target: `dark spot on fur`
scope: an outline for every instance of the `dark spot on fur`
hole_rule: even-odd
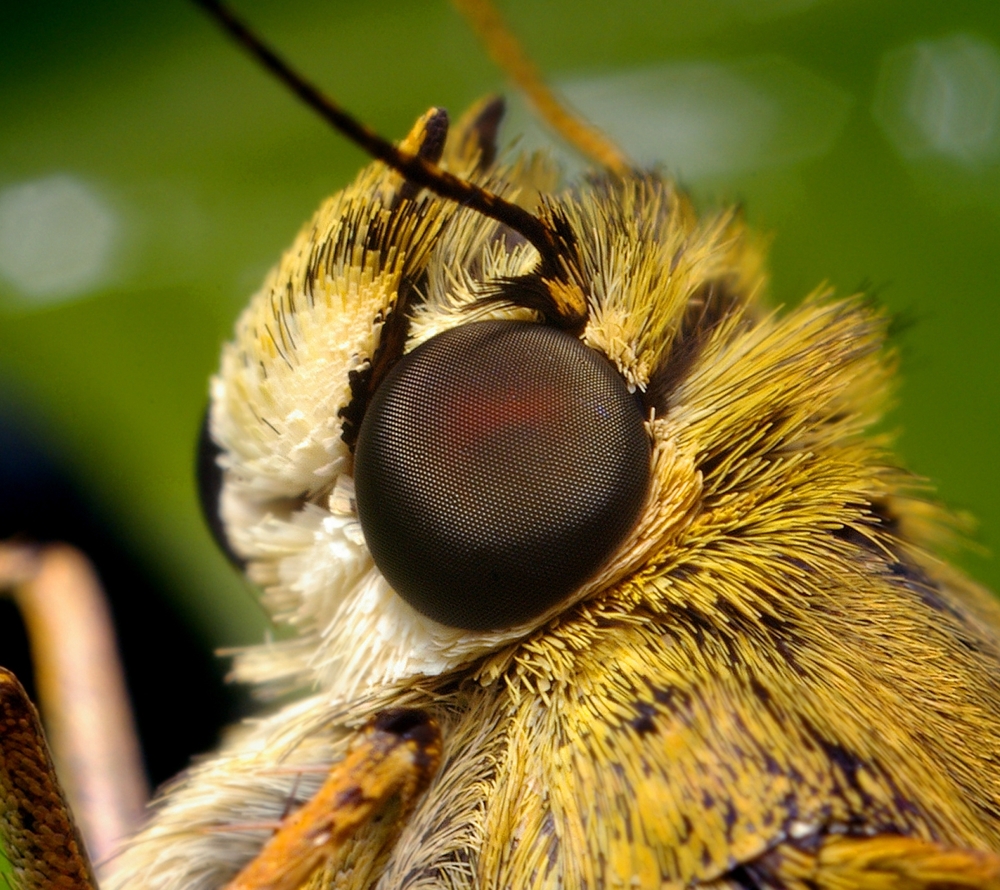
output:
[[[682,829],[677,838],[683,843],[685,843],[691,838],[693,829],[690,818],[686,815],[683,815],[681,825]]]
[[[351,391],[351,401],[337,413],[342,421],[341,439],[353,450],[367,407],[374,393],[391,369],[402,355],[409,329],[409,308],[416,303],[424,280],[422,275],[418,282],[403,278],[400,282],[396,303],[388,315],[382,328],[378,346],[372,359],[359,369],[348,372],[348,380]]]
[[[656,687],[647,679],[647,684],[653,696],[654,701],[675,716],[684,711],[685,718],[689,714],[691,706],[691,696],[687,691],[672,687]]]
[[[725,875],[729,883],[740,890],[770,890],[774,885],[770,882],[766,885],[761,883],[757,876],[757,869],[751,865],[739,865]]]
[[[359,369],[353,369],[348,372],[348,382],[351,393],[351,401],[339,410],[338,415],[342,422],[341,439],[352,449],[356,442],[367,405],[372,373],[371,365],[367,363]]]
[[[876,772],[873,764],[868,763],[861,758],[838,743],[826,738],[812,725],[807,721],[803,720],[803,726],[809,736],[813,738],[835,769],[843,778],[847,786],[860,801],[862,810],[866,810],[871,807],[872,803],[871,797],[858,780],[858,774],[863,771],[871,774]]]
[[[631,704],[637,712],[637,716],[628,721],[629,724],[636,733],[641,736],[652,733],[656,731],[656,726],[654,720],[658,710],[651,704],[647,702],[638,701]]]
[[[742,304],[742,298],[733,292],[730,282],[723,280],[707,281],[689,299],[682,322],[664,358],[651,374],[646,390],[644,400],[646,407],[655,408],[657,416],[669,413],[671,395],[693,366],[709,338],[718,325]],[[678,262],[682,251],[678,251],[673,260],[674,264]]]
[[[338,794],[333,803],[334,808],[344,808],[346,809],[358,806],[365,799],[361,789],[357,787],[352,787]]]
[[[711,851],[707,845],[703,845],[701,849],[701,861],[702,865],[706,870],[710,867],[713,861]],[[666,883],[666,879],[665,877],[664,883]]]
[[[726,800],[724,814],[723,814],[726,836],[727,841],[731,843],[733,838],[733,831],[738,819],[738,814],[731,800]]]
[[[548,843],[547,848],[546,868],[545,875],[549,875],[558,863],[560,847],[561,842],[558,834],[556,831],[554,818],[550,810],[546,815],[540,827],[540,834],[546,838]]]
[[[773,756],[765,752],[764,755],[764,766],[765,770],[769,775],[777,777],[783,775],[784,772],[780,765]]]

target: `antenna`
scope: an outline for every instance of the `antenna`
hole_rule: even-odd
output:
[[[582,153],[618,175],[625,174],[634,166],[621,149],[606,135],[571,109],[547,84],[536,66],[524,51],[520,43],[490,0],[451,0],[467,20],[494,61],[527,98],[540,119],[547,123],[564,139]]]
[[[556,234],[539,218],[517,205],[485,189],[451,174],[417,155],[401,150],[353,117],[299,74],[257,36],[219,0],[193,0],[196,4],[209,13],[238,43],[332,126],[370,155],[401,173],[407,180],[497,221],[519,233],[538,250],[541,256],[543,278],[567,283],[567,274]]]

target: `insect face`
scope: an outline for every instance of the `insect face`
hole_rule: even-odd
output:
[[[1000,378],[991,343],[999,321],[995,167],[988,159],[991,117],[963,130],[959,118],[939,118],[939,133],[982,133],[982,163],[933,150],[902,153],[888,133],[906,133],[906,108],[934,109],[934,95],[964,96],[951,110],[989,108],[992,46],[1000,45],[1000,32],[990,4],[947,8],[919,2],[877,24],[857,20],[849,3],[720,3],[633,3],[626,14],[601,2],[510,11],[527,48],[585,116],[599,123],[644,163],[661,163],[708,209],[739,201],[755,229],[771,239],[771,305],[794,305],[823,279],[843,293],[870,284],[883,304],[910,324],[903,334],[904,387],[891,423],[906,463],[934,482],[943,499],[978,518],[976,538],[991,553],[1000,548],[1000,431],[994,421]],[[3,388],[35,410],[72,467],[77,483],[169,583],[209,647],[252,642],[264,631],[239,582],[204,534],[196,500],[189,488],[191,439],[205,401],[204,385],[237,312],[322,195],[337,191],[364,160],[254,71],[182,4],[144,7],[96,25],[91,8],[64,3],[21,14],[6,27],[1,190],[66,174],[94,195],[120,238],[99,265],[105,274],[59,301],[54,291],[41,312],[7,266],[0,270]],[[385,133],[403,133],[419,111],[437,102],[456,113],[501,84],[494,69],[447,5],[351,11],[309,3],[274,11],[246,9],[265,33],[340,98]],[[564,153],[507,91],[511,109],[500,140]],[[62,233],[40,255],[80,256],[71,214],[61,213]],[[998,561],[965,554],[975,576],[1000,588]],[[40,221],[3,229],[7,233],[47,232]]]

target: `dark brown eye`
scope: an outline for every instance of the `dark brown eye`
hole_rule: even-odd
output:
[[[499,321],[467,324],[434,337],[400,360],[377,390],[362,422],[355,454],[356,497],[361,524],[374,561],[394,589],[418,611],[446,625],[475,630],[500,629],[529,620],[553,606],[593,576],[633,528],[647,492],[650,470],[650,446],[640,405],[616,370],[601,356],[564,332],[539,324]]]

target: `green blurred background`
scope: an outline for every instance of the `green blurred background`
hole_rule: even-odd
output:
[[[197,11],[185,2],[5,3],[0,34],[0,412],[9,438],[7,480],[24,481],[39,452],[79,503],[71,514],[57,501],[41,510],[63,523],[99,527],[110,541],[106,575],[121,561],[135,573],[117,584],[119,601],[149,597],[186,622],[184,645],[173,646],[174,623],[140,619],[126,630],[137,649],[156,636],[162,660],[197,660],[192,648],[257,642],[266,628],[250,593],[218,555],[198,515],[192,479],[193,445],[218,351],[249,294],[321,199],[347,182],[365,159],[255,67]],[[903,357],[900,405],[892,420],[906,465],[934,481],[944,501],[979,518],[975,539],[985,552],[959,557],[976,577],[1000,589],[1000,565],[986,554],[1000,545],[1000,351],[1000,7],[995,0],[687,0],[535,2],[512,0],[501,5],[533,56],[585,113],[600,121],[643,161],[662,161],[690,187],[702,207],[742,201],[752,224],[772,237],[773,299],[792,304],[824,279],[844,293],[866,286],[910,324],[897,341]],[[394,0],[376,3],[242,0],[238,8],[274,45],[360,117],[395,139],[432,103],[458,111],[482,94],[503,88],[502,79],[448,4]],[[516,104],[504,136],[542,145],[547,138]],[[186,721],[184,689],[161,708],[155,693],[133,688],[146,707]]]

